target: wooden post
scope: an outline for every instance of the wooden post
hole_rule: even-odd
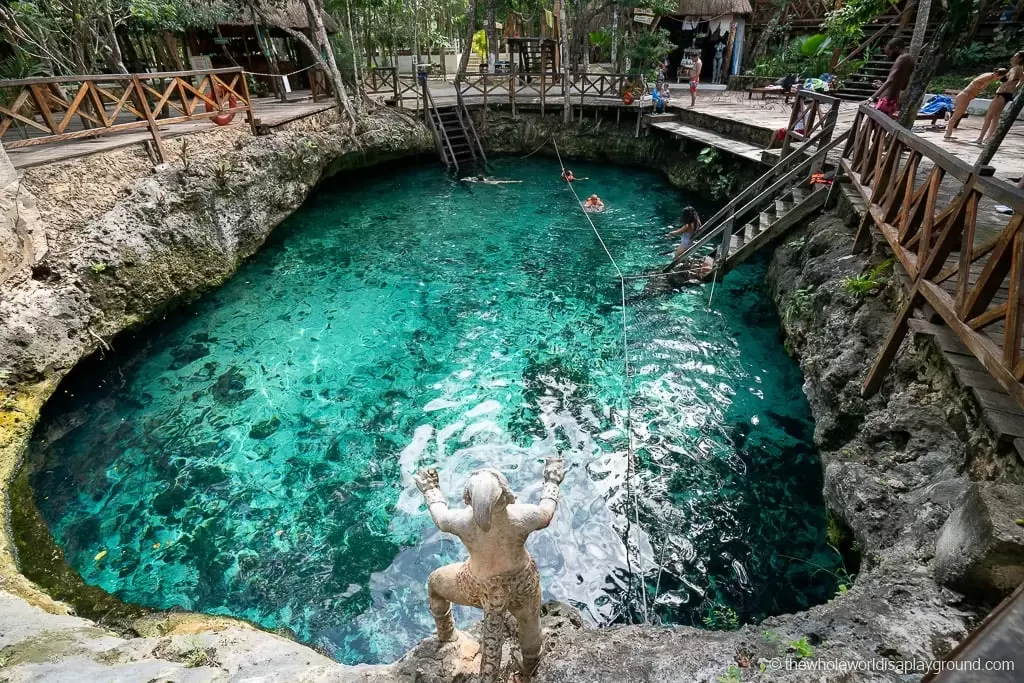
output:
[[[139,100],[140,105],[147,121],[149,129],[153,138],[157,157],[160,163],[166,163],[167,155],[163,145],[159,130],[151,111],[149,104],[137,75],[132,75],[132,83]]]
[[[909,329],[908,322],[918,301],[920,295],[917,282],[915,283],[908,300],[897,316],[892,328],[880,352],[868,374],[861,391],[863,397],[873,396],[881,386],[885,375]]]
[[[247,107],[247,119],[253,135],[257,135],[257,126],[253,108],[253,104],[245,74],[243,70],[240,74],[240,79],[242,87],[242,91],[246,101]]]
[[[393,94],[396,104],[399,108],[403,108],[402,101],[399,90],[398,71],[397,63],[391,70],[393,81]],[[459,86],[459,74],[457,74],[455,84],[457,90]]]
[[[541,55],[541,90],[540,94],[541,106],[541,116],[543,117],[545,113],[545,102],[546,80],[546,72],[544,68],[543,49]]]

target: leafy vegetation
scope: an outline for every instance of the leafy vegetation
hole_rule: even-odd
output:
[[[723,605],[713,604],[708,609],[702,619],[704,626],[710,629],[717,630],[735,630],[739,628],[739,619],[737,613],[731,608]]]
[[[842,280],[841,285],[850,296],[859,301],[874,293],[887,283],[888,279],[887,274],[893,268],[894,258],[889,258],[858,276],[847,277]]]
[[[815,652],[815,648],[810,644],[805,636],[799,639],[789,642],[787,650],[799,659],[808,658],[813,656]]]
[[[716,678],[717,683],[740,683],[741,679],[741,672],[738,666],[734,665],[731,665],[726,672],[726,673]]]

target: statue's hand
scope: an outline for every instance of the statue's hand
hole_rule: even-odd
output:
[[[564,459],[559,457],[555,457],[546,459],[544,471],[544,480],[551,483],[559,484],[564,480]]]
[[[436,469],[432,468],[421,468],[413,477],[414,481],[420,492],[425,494],[429,490],[439,488],[439,475]]]

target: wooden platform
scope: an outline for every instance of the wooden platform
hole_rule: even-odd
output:
[[[33,167],[143,143],[152,139],[148,131],[140,130],[115,133],[105,133],[97,137],[57,142],[8,150],[8,155],[16,169]],[[332,99],[321,99],[314,104],[306,92],[293,92],[293,101],[282,103],[275,98],[254,98],[254,112],[262,125],[272,128],[326,110],[335,105]],[[216,125],[207,120],[195,120],[159,126],[161,134],[165,139],[218,129]],[[243,116],[236,116],[233,122],[224,128],[247,127]],[[75,120],[68,130],[81,129],[81,123]],[[10,136],[15,137],[16,133],[9,133],[4,139]]]
[[[949,328],[941,323],[932,323],[920,318],[913,318],[908,323],[913,333],[934,339],[962,387],[971,392],[981,408],[982,418],[1000,441],[1013,444],[1019,455],[1024,458],[1024,410],[1018,405]]]
[[[662,120],[650,122],[651,128],[663,131],[674,136],[679,137],[721,150],[759,164],[761,163],[762,149],[750,144],[733,140],[710,131],[692,126],[673,120],[668,121]]]

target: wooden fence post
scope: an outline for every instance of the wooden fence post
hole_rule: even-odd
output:
[[[166,163],[167,155],[163,145],[159,130],[154,118],[147,99],[137,74],[133,74],[131,78],[132,84],[139,99],[139,103],[146,118],[148,126],[154,141],[156,155],[160,163]]]
[[[253,104],[249,89],[245,72],[243,70],[240,75],[241,84],[247,107],[247,118],[252,134],[257,136],[257,126],[253,108]],[[213,77],[210,76],[212,86],[213,84]]]

